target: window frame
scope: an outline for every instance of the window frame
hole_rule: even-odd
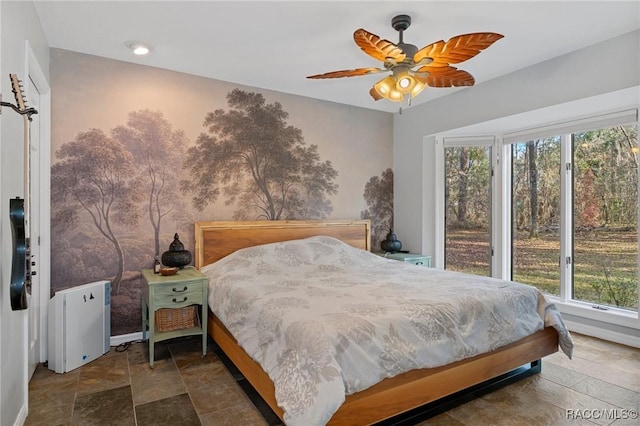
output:
[[[497,147],[495,135],[485,135],[487,136],[463,137],[452,137],[436,138],[437,150],[438,146],[441,152],[442,160],[440,163],[440,169],[436,168],[436,173],[440,173],[443,184],[439,189],[442,193],[442,207],[446,209],[444,197],[445,192],[443,187],[446,183],[444,161],[446,148],[457,147],[489,148],[491,162],[491,166],[490,211],[489,231],[491,240],[489,244],[492,252],[490,255],[490,276],[495,276],[495,272],[496,268],[502,268],[500,257],[495,255],[496,240],[500,238],[502,233],[501,218],[501,214],[499,211],[499,199],[500,190],[496,186],[498,182],[495,175],[495,171],[498,165],[496,160],[500,157],[495,153]],[[440,231],[442,240],[440,247],[440,255],[436,256],[440,263],[435,266],[443,269],[446,255],[445,244],[446,231],[445,228],[446,223],[445,218],[446,214],[443,209]]]
[[[496,189],[495,171],[497,167],[495,151],[497,149],[495,136],[477,136],[475,137],[446,137],[441,140],[442,152],[443,159],[446,148],[459,148],[463,147],[476,148],[489,148],[489,153],[491,164],[491,173],[490,180],[491,184],[490,193],[489,230],[489,245],[491,253],[489,253],[489,276],[493,276],[495,268],[499,266],[499,262],[495,261],[499,257],[496,253],[496,239],[500,234],[500,224],[495,212],[499,206],[496,198],[501,194]],[[440,267],[444,268],[444,263],[446,256],[446,250],[445,243],[447,230],[443,229],[442,255],[437,258],[442,259]],[[438,218],[436,223],[445,223],[446,213],[446,206],[442,213],[442,219]],[[442,166],[442,175],[444,184],[446,185],[444,160]],[[444,186],[443,188],[443,206],[444,204]]]

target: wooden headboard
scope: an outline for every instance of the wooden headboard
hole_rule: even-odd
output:
[[[369,220],[339,220],[305,221],[293,220],[289,221],[241,221],[195,222],[195,265],[197,269],[214,262],[242,248],[263,244],[304,238],[321,235],[331,236],[358,248],[370,250],[371,238]]]

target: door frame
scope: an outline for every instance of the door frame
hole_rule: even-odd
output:
[[[3,365],[3,344],[2,328],[0,325],[0,366]],[[4,399],[3,392],[1,384],[0,385],[0,424],[3,420],[2,407],[3,404],[1,403]],[[5,317],[5,313],[3,311],[3,304],[0,299],[0,320],[4,321]],[[0,171],[0,198],[4,200],[4,196],[2,184],[2,177]],[[2,37],[2,8],[0,5],[0,40]],[[2,143],[2,120],[0,120],[0,143]],[[0,245],[0,263],[4,254],[2,251],[2,247]],[[3,235],[2,225],[0,223],[0,237],[4,238]],[[0,146],[0,164],[2,164],[2,150]],[[0,53],[0,70],[2,70],[2,56]],[[0,380],[4,379],[3,378],[3,374],[0,368]],[[2,278],[0,275],[0,284],[2,284]],[[2,86],[0,83],[0,89]],[[1,200],[0,205],[2,205]]]

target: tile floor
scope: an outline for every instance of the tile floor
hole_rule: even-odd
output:
[[[260,399],[237,371],[223,363],[218,349],[211,344],[206,356],[202,358],[199,338],[183,338],[156,344],[156,359],[154,369],[149,368],[147,343],[132,343],[125,352],[114,349],[98,359],[66,374],[55,374],[40,364],[29,384],[29,413],[25,425],[278,425],[279,421]],[[474,400],[421,423],[420,425],[601,425],[637,425],[639,420],[607,418],[613,416],[624,417],[633,412],[624,410],[640,410],[640,350],[573,333],[576,346],[573,361],[559,352],[543,359],[542,374],[530,377]]]

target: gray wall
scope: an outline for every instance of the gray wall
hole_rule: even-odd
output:
[[[434,168],[435,155],[433,139],[423,145],[424,137],[487,121],[607,93],[640,85],[640,31],[636,31],[536,65],[406,110],[394,116],[394,182],[395,228],[404,248],[431,255],[435,249],[435,236],[434,187],[428,183],[434,181]]]

